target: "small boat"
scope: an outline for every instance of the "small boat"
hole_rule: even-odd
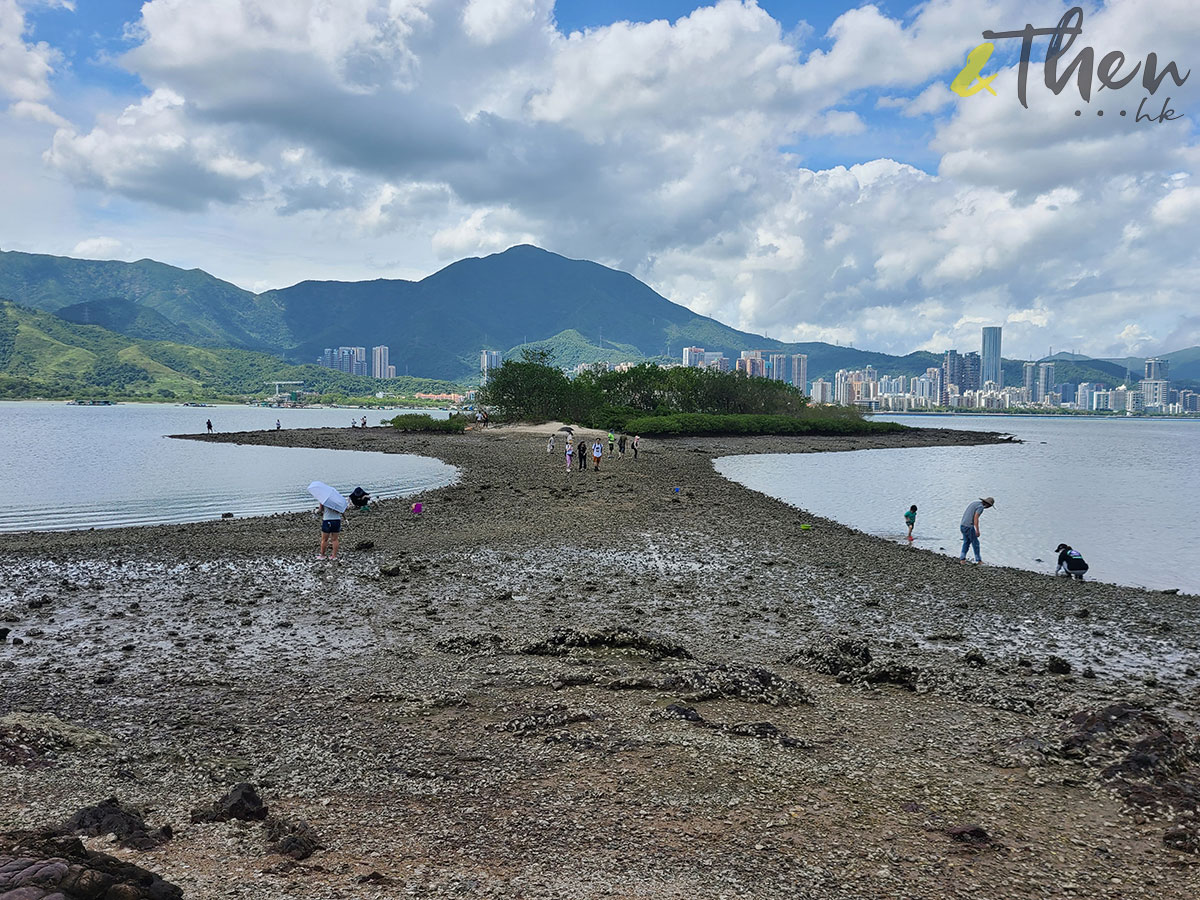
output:
[[[107,400],[77,399],[73,399],[66,402],[66,405],[79,406],[111,406],[116,405],[116,401]]]

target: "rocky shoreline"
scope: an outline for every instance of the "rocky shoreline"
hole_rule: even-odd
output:
[[[742,452],[813,452],[995,441],[1001,436],[939,429],[859,438],[710,438],[647,442],[640,459],[606,460],[600,472],[565,473],[560,454],[547,458],[544,433],[493,429],[459,435],[406,435],[376,428],[188,436],[204,440],[429,454],[460,468],[458,482],[422,496],[423,515],[394,500],[351,518],[338,565],[315,561],[316,523],[307,513],[132,529],[3,536],[0,630],[0,898],[6,898],[6,858],[44,863],[56,845],[78,862],[107,853],[180,887],[185,897],[596,896],[681,897],[1194,897],[1200,889],[1199,601],[1092,582],[1077,584],[1015,569],[965,567],[937,554],[906,549],[801,512],[715,475],[712,458]],[[165,839],[141,850],[101,833],[68,838],[47,834],[110,797]],[[264,802],[264,819],[192,820],[238,784],[253,784]]]

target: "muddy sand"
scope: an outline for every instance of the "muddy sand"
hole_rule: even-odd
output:
[[[0,898],[122,897],[195,898],[550,897],[729,898],[1189,898],[1200,894],[1199,598],[974,566],[853,532],[726,481],[712,471],[713,457],[742,452],[808,452],[988,441],[998,436],[934,430],[872,437],[646,440],[639,459],[604,459],[601,472],[565,472],[561,453],[546,454],[546,433],[489,429],[459,436],[405,435],[379,428],[226,434],[195,439],[424,453],[459,467],[457,483],[423,495],[419,518],[402,499],[351,515],[339,563],[314,560],[318,525],[309,513],[131,529],[3,536],[0,577]]]

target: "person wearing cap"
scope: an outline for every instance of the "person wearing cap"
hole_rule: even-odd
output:
[[[971,502],[965,510],[960,526],[963,542],[960,557],[960,562],[966,562],[968,549],[973,549],[976,564],[982,564],[979,541],[980,533],[980,517],[983,511],[994,506],[994,498],[988,497]]]
[[[1077,580],[1082,581],[1084,575],[1090,568],[1079,552],[1064,543],[1060,543],[1056,549],[1059,555],[1057,561],[1056,574],[1062,574],[1068,577],[1073,577]]]

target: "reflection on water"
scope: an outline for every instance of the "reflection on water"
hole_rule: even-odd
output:
[[[1200,466],[1200,422],[1082,418],[1002,418],[896,417],[905,424],[1006,431],[1026,442],[1021,444],[876,450],[821,454],[777,454],[721,458],[714,463],[720,474],[808,511],[878,536],[905,542],[904,512],[912,503],[919,506],[914,546],[958,556],[961,544],[959,524],[966,505],[974,498],[994,495],[997,504],[980,519],[984,561],[1053,573],[1058,543],[1065,542],[1080,550],[1091,567],[1088,578],[1159,589],[1174,588],[1200,594],[1200,519],[1193,479]]]
[[[407,495],[450,483],[457,470],[437,460],[409,455],[218,444],[165,438],[165,434],[203,431],[208,418],[218,431],[273,430],[277,419],[282,427],[348,426],[352,416],[375,426],[385,414],[354,410],[283,410],[243,407],[188,408],[152,405],[122,405],[111,407],[68,407],[60,403],[0,403],[0,482],[16,492],[0,510],[0,532],[65,529],[201,521],[229,512],[239,517],[309,509],[315,504],[305,489],[311,480],[322,480],[348,492],[360,484],[378,500]]]

